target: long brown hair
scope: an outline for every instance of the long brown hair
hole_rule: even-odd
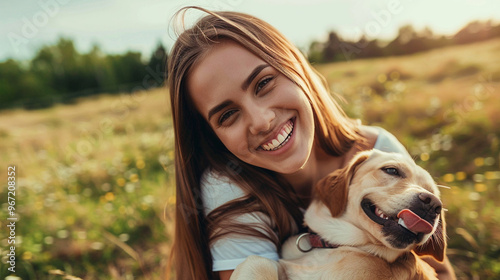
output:
[[[175,232],[174,243],[171,256],[174,260],[177,279],[211,279],[219,277],[212,271],[212,261],[208,243],[229,233],[245,234],[270,239],[279,250],[283,241],[297,231],[302,222],[301,202],[288,182],[274,172],[247,164],[230,153],[216,136],[206,121],[195,108],[189,95],[186,83],[190,71],[205,54],[222,40],[231,40],[241,45],[276,69],[300,87],[307,97],[313,110],[315,129],[315,141],[329,154],[339,156],[348,151],[360,137],[357,124],[346,116],[343,111],[328,93],[326,81],[311,66],[299,50],[290,43],[281,33],[264,21],[246,14],[234,12],[213,12],[197,7],[185,7],[178,12],[177,16],[183,16],[188,9],[193,8],[208,13],[192,27],[183,31],[179,36],[171,51],[168,64],[169,86],[175,135],[176,209]],[[200,186],[201,175],[209,168],[214,172],[228,177],[248,194],[237,201],[226,203],[205,216],[203,210]],[[273,224],[274,228],[255,228],[255,226],[238,224],[231,217],[250,212],[259,212],[269,217]]]

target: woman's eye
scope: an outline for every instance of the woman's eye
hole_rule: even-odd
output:
[[[397,168],[389,167],[385,167],[387,168],[382,168],[383,171],[388,174],[394,176],[401,176],[399,170]]]
[[[256,91],[257,93],[265,87],[273,78],[274,77],[267,77],[263,79],[257,84],[256,89]]]
[[[230,117],[235,113],[237,112],[234,110],[230,110],[225,112],[220,116],[218,123],[220,124],[218,125],[221,125]]]

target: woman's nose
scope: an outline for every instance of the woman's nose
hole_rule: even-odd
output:
[[[271,124],[276,115],[275,115],[274,111],[268,108],[254,108],[253,110],[249,111],[249,116],[250,120],[249,129],[250,133],[254,134],[254,135],[258,134],[262,132],[266,132],[271,128]]]

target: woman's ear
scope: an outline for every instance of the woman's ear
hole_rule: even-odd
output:
[[[435,233],[431,236],[427,242],[422,245],[415,248],[414,250],[417,255],[422,256],[430,255],[440,262],[443,262],[447,245],[446,238],[446,228],[444,216],[444,211],[441,211],[438,224]]]
[[[330,210],[332,217],[337,217],[343,213],[347,205],[348,195],[348,191],[350,183],[358,166],[366,160],[370,155],[370,153],[364,152],[362,153],[358,153],[351,162],[351,163],[342,169],[336,170],[318,182],[315,188],[315,199],[317,199],[324,203]]]

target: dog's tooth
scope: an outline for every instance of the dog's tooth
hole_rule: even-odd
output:
[[[379,208],[376,208],[375,210],[375,214],[381,218],[385,219],[389,219],[389,217],[384,214]]]
[[[401,218],[399,218],[398,223],[398,224],[407,229],[408,229],[404,222],[405,221]]]
[[[398,223],[400,225],[403,227],[416,235],[417,235],[417,233],[413,231],[412,231],[409,229],[408,228],[405,223],[403,219],[401,218],[399,218]]]

